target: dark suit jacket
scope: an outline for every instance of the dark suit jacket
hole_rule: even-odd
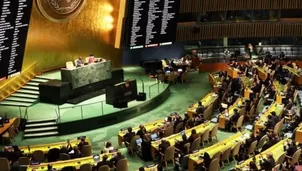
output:
[[[230,119],[230,122],[235,123],[236,123],[240,116],[240,114],[238,113],[234,113]]]
[[[109,165],[107,166],[112,167],[112,163],[111,162],[106,160],[107,161],[102,161],[98,162],[97,167],[96,165],[96,170],[98,171],[99,168],[105,165]]]
[[[272,159],[264,159],[263,163],[261,164],[261,168],[266,171],[272,171],[272,169],[273,169],[275,165],[275,161],[274,158],[270,158]]]
[[[169,142],[164,142],[166,143],[161,143],[159,146],[159,152],[163,153],[164,154],[166,149],[171,146]]]
[[[132,138],[135,136],[135,133],[133,132],[129,133],[126,133],[124,136],[124,141],[130,143]]]
[[[110,161],[113,165],[116,165],[118,161],[123,159],[126,157],[123,155],[119,156],[117,156],[113,157]]]
[[[79,150],[81,151],[82,147],[86,145],[90,145],[89,144],[88,142],[84,142],[83,144],[81,141],[78,145]]]
[[[287,150],[287,156],[293,156],[296,151],[297,151],[297,147],[295,146],[290,146]]]

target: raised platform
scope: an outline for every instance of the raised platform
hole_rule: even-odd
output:
[[[60,134],[67,134],[90,130],[120,122],[139,115],[154,108],[159,105],[169,97],[170,91],[168,84],[157,84],[155,80],[144,75],[144,69],[139,67],[128,67],[124,68],[125,76],[124,74],[125,79],[137,79],[137,84],[138,92],[142,92],[144,88],[148,100],[144,101],[133,101],[128,103],[128,108],[120,109],[115,108],[112,106],[105,103],[105,95],[101,95],[82,102],[76,105],[66,103],[62,105],[56,105],[39,102],[28,108],[23,108],[4,106],[0,108],[0,116],[7,113],[9,117],[17,117],[21,116],[29,121],[35,121],[51,119],[57,119],[57,125]],[[45,73],[40,77],[52,79],[60,79],[60,71],[53,71],[55,72]],[[144,87],[142,87],[141,80],[144,82]]]

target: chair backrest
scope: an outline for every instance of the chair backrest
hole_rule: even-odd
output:
[[[81,152],[83,155],[83,157],[91,156],[92,154],[92,152],[91,145],[84,145],[81,150]]]
[[[66,61],[66,68],[69,69],[74,69],[75,67],[72,61],[68,61],[67,63]]]
[[[175,79],[175,75],[172,73],[171,72],[168,76],[168,81],[174,81]]]
[[[188,79],[188,74],[189,73],[186,72],[182,73],[181,81],[182,80],[183,81],[187,81]]]
[[[174,132],[174,126],[172,126],[174,125],[170,126],[166,128],[165,127],[164,133],[164,137],[167,137],[173,134]]]
[[[209,137],[210,130],[208,129],[205,131],[204,132],[202,135],[202,142],[206,141],[210,138]]]
[[[165,60],[161,60],[163,68],[164,67],[168,67],[168,66]]]
[[[165,81],[165,75],[163,74],[158,74],[158,81],[163,82]]]
[[[44,161],[45,159],[44,152],[41,150],[37,150],[33,152],[32,156],[32,160],[36,162],[40,162],[40,163]]]
[[[63,171],[76,171],[76,168],[72,166],[67,166],[65,167],[64,167],[60,170]]]
[[[286,156],[286,154],[284,151],[278,158],[276,161],[276,165],[279,164],[283,164],[283,162]]]
[[[191,151],[195,151],[200,149],[200,144],[201,140],[199,136],[198,138],[196,138],[193,142],[191,146]]]
[[[301,149],[298,149],[294,154],[291,161],[290,162],[291,165],[293,165],[298,162],[299,159],[301,154]]]
[[[110,167],[107,165],[103,165],[105,166],[101,166],[98,170],[99,171],[110,171]],[[83,171],[84,171],[84,170],[83,169]]]
[[[92,171],[92,165],[88,163],[81,165],[79,171]],[[108,169],[108,171],[109,171],[109,170]]]
[[[3,157],[0,157],[0,170],[3,171],[10,171],[10,167],[8,159]]]
[[[280,164],[279,164],[275,165],[275,167],[271,170],[274,171],[279,171],[280,169]]]
[[[14,126],[16,125],[11,125],[8,130],[9,136],[10,139],[14,138],[15,134],[16,127]]]
[[[168,147],[165,151],[164,157],[164,161],[170,161],[174,159],[175,147],[173,146]]]
[[[231,150],[233,149],[229,148],[227,149],[223,152],[223,153],[221,157],[222,162],[223,161],[227,160],[230,156]]]
[[[233,148],[231,155],[234,157],[238,155],[240,150],[240,143],[237,143]]]
[[[280,131],[281,131],[283,126],[284,118],[276,124],[274,128],[274,131],[273,132],[277,135],[279,135]]]
[[[254,153],[256,147],[258,142],[256,139],[255,141],[253,141],[248,149],[248,154],[250,154]]]
[[[184,146],[185,151],[186,149],[186,154],[189,154],[190,150],[191,143],[190,145],[190,143],[186,143]]]
[[[18,164],[21,165],[29,165],[30,163],[30,161],[28,157],[19,157],[18,160]],[[1,169],[0,168],[0,170],[1,170]]]
[[[219,160],[220,159],[216,158],[212,160],[209,166],[209,171],[218,171],[219,169]]]
[[[21,118],[19,117],[17,117],[14,123],[15,127],[15,129],[18,129],[20,125]]]
[[[266,135],[264,135],[259,141],[257,147],[257,149],[261,149],[266,141],[268,140],[268,136]]]
[[[210,106],[206,108],[203,115],[204,115],[203,118],[204,119],[208,120],[211,116],[212,114],[213,105],[210,105]]]
[[[179,133],[183,128],[183,122],[181,122],[177,124],[175,129],[174,133]]]
[[[218,126],[220,125],[216,124],[212,129],[210,133],[210,137],[212,137],[217,136],[218,130]]]
[[[128,163],[126,159],[122,159],[118,161],[116,167],[116,171],[128,171]]]
[[[69,160],[70,158],[70,156],[69,155],[64,153],[60,153],[59,159],[62,160]]]
[[[237,121],[236,126],[236,128],[240,128],[242,126],[244,118],[244,115],[241,115]]]
[[[212,160],[217,159],[218,159],[219,163],[220,162],[220,158],[222,154],[220,151],[218,152],[212,156]]]

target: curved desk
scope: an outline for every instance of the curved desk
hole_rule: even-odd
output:
[[[50,165],[54,168],[58,170],[60,170],[65,167],[68,166],[72,166],[76,168],[77,170],[79,169],[81,165],[86,164],[90,164],[94,166],[97,165],[98,162],[102,160],[102,157],[106,154],[100,154],[100,160],[96,161],[93,158],[93,156],[78,158],[70,160],[61,161],[46,163],[42,163],[38,165],[32,165],[28,166],[27,171],[33,171],[34,168],[35,170],[36,171],[47,171],[47,166]],[[116,152],[114,153],[107,153],[108,159],[109,161],[116,153]]]
[[[238,142],[243,143],[245,143],[245,140],[250,137],[248,136],[250,135],[249,131],[242,131],[244,132],[239,132],[232,136],[228,138],[209,147],[202,149],[195,153],[189,155],[189,171],[194,171],[195,167],[195,164],[199,164],[203,163],[203,158],[199,157],[202,156],[206,151],[211,157],[214,155],[218,152],[222,152],[223,153],[226,149],[231,148],[233,148]]]
[[[267,152],[271,152],[272,153],[275,160],[276,160],[281,156],[284,151],[284,147],[283,146],[286,141],[288,141],[288,139],[285,139],[278,142],[278,143],[264,151],[265,152],[261,152],[261,155],[265,158],[266,158],[266,154]],[[253,162],[253,157],[246,160],[242,163],[240,165],[236,165],[235,168],[240,170],[244,170],[248,168],[249,168],[249,164],[252,160]],[[259,154],[255,156],[256,160],[256,163],[259,170],[260,168],[260,154]]]
[[[16,119],[17,118],[11,118],[10,120],[9,118],[9,123],[4,123],[3,127],[0,127],[0,135],[4,134],[7,130],[8,132],[8,130],[14,123]]]
[[[205,97],[200,100],[200,101],[205,108],[210,108],[211,105],[214,105],[218,98],[218,95],[212,92],[208,93]],[[188,108],[187,112],[190,117],[191,117],[196,114],[196,108],[198,107],[198,103],[196,103],[192,105]]]
[[[242,98],[238,98],[233,105],[228,108],[227,111],[228,109],[228,114],[230,115],[226,116],[225,113],[221,113],[218,119],[219,121],[218,120],[219,124],[219,128],[224,129],[225,129],[226,125],[226,123],[229,119],[230,118],[231,118],[234,113],[234,109],[236,109],[237,107],[238,111],[239,112],[241,112],[239,111],[243,109],[240,109],[244,104],[244,99]]]
[[[204,123],[189,129],[185,130],[185,133],[187,137],[189,137],[191,136],[191,132],[194,128],[196,130],[197,134],[202,134],[207,130],[212,130],[216,124],[209,122],[208,123]],[[164,139],[168,141],[169,141],[171,146],[174,146],[177,141],[181,142],[183,141],[182,137],[183,136],[179,134],[181,133],[176,133],[178,134],[174,134],[168,137],[162,138]],[[153,158],[155,158],[155,154],[157,150],[158,152],[158,148],[161,142],[161,140],[159,140],[151,143],[151,153]]]
[[[29,146],[23,146],[19,147],[22,152],[23,150],[23,154],[28,155],[35,151],[40,150],[44,152],[44,154],[47,154],[50,149],[56,148],[60,149],[64,146],[67,146],[67,141],[62,141],[64,142],[60,142],[45,144],[41,144]],[[80,141],[79,139],[74,139],[69,141],[72,147],[77,146]],[[90,140],[88,138],[84,139],[90,144],[91,144]]]

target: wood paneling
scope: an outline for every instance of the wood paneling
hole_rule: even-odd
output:
[[[274,37],[297,36],[302,36],[302,23],[277,23],[241,23],[221,24],[217,24],[199,25],[195,24],[189,25],[185,25],[179,24],[177,28],[177,35],[176,37],[177,41],[205,40],[206,39],[220,39],[224,37],[234,38],[253,37]]]
[[[302,1],[300,0],[180,0],[180,12],[183,13],[195,12],[212,11],[238,10],[254,10],[275,9],[302,9]]]

